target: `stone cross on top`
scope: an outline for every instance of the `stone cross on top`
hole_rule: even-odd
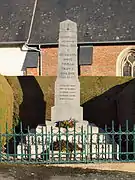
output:
[[[67,20],[60,23],[59,38],[58,58],[58,62],[57,77],[55,84],[55,104],[51,109],[51,118],[52,122],[60,121],[64,120],[68,120],[71,118],[76,120],[77,121],[82,122],[83,120],[83,109],[80,105],[80,83],[78,79],[78,71],[77,50],[77,25],[76,23],[69,20]]]

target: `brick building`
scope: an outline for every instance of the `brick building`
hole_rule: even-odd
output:
[[[0,10],[0,53],[1,56],[0,61],[0,73],[6,75],[32,75],[55,76],[57,71],[58,35],[59,23],[64,20],[69,19],[77,23],[78,27],[78,74],[82,76],[135,76],[135,23],[134,19],[135,13],[134,9],[135,7],[135,1],[131,0],[97,0],[65,0],[45,0],[24,0],[23,2],[20,0],[15,0],[12,2],[7,3],[3,0],[2,0]]]
[[[104,45],[100,46],[96,45],[98,46],[79,46],[78,49],[80,49],[79,53],[78,58],[78,62],[79,66],[78,67],[78,71],[79,75],[84,76],[135,76],[134,66],[133,62],[135,61],[135,46],[127,45]],[[44,76],[55,76],[57,71],[57,53],[58,49],[56,48],[43,48],[41,49],[42,55],[42,67],[43,65],[42,74]],[[81,54],[80,52],[81,50],[82,52]],[[88,56],[85,55],[88,54]]]

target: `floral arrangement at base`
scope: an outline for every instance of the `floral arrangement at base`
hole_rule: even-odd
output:
[[[69,152],[73,152],[76,146],[76,148],[77,152],[78,150],[82,151],[82,150],[81,146],[80,148],[78,144],[75,145],[74,143],[68,141],[62,140],[61,141],[57,140],[53,142],[53,146],[50,146],[50,150],[59,151],[61,147],[61,151],[64,152],[66,152],[67,149]]]
[[[55,128],[56,127],[69,128],[73,128],[75,124],[76,120],[75,122],[75,119],[71,119],[71,118],[68,120],[60,121],[56,122]]]

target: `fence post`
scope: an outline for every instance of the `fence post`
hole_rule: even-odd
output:
[[[81,152],[81,155],[82,155],[82,161],[84,160],[84,153],[85,153],[85,157],[86,157],[86,149],[84,150],[84,137],[83,137],[84,136],[84,132],[83,132],[83,125],[81,126],[81,136],[82,136],[81,142],[82,141],[82,152]],[[85,152],[84,152],[85,151]]]
[[[115,158],[115,151],[114,150],[115,140],[114,135],[115,137],[114,133],[115,135],[114,125],[114,121],[112,121],[112,160],[116,159]]]
[[[37,132],[35,132],[34,136],[35,134],[35,153],[36,161],[37,163],[38,156],[38,152],[37,139]]]
[[[14,154],[13,158],[14,156],[14,160],[15,162],[15,158],[17,157],[16,147],[17,149],[16,142],[16,136],[15,127],[13,127],[13,135],[14,147],[14,152],[13,150]]]
[[[51,125],[51,150],[50,148],[51,152],[51,160],[55,161],[54,156],[54,141],[53,143],[54,136],[53,127]]]
[[[22,122],[20,122],[20,129],[21,133],[20,131],[21,144],[21,161],[23,161],[24,152],[23,151],[23,135],[22,126]]]
[[[74,161],[76,161],[76,121],[74,124]]]
[[[58,139],[59,145],[59,164],[61,161],[61,131],[60,122],[59,125],[58,130],[59,128],[58,132],[59,140]]]
[[[107,160],[107,157],[108,157],[109,157],[109,152],[107,153],[107,137],[108,133],[107,126],[105,123],[105,153],[104,151],[105,154],[105,160]],[[107,156],[106,156],[107,155],[108,153],[108,156]]]
[[[122,157],[121,159],[122,155],[122,147],[121,149],[122,143],[122,133],[121,124],[119,124],[119,131],[118,132],[119,136],[118,134],[119,138],[118,137],[119,145],[119,158],[121,161]]]
[[[70,153],[69,150],[68,140],[69,134],[68,128],[66,126],[66,161],[69,161],[70,154],[68,153]]]
[[[43,162],[45,161],[44,152],[45,154],[45,149],[44,145],[45,147],[44,136],[43,127],[42,125],[42,130],[41,131],[42,135],[41,139],[42,137],[42,154],[40,158],[44,161]]]
[[[50,160],[50,153],[49,155],[50,151],[50,135],[51,137],[50,131],[49,133],[46,125],[45,131],[46,133],[45,132],[46,140],[46,157],[45,155],[46,159],[44,160],[48,161],[46,160]],[[52,129],[52,126],[51,127]]]
[[[93,148],[93,138],[92,140],[93,136],[92,125],[90,127],[90,135],[89,133],[90,137],[90,159],[92,162],[93,156],[94,153],[93,152],[92,146]],[[96,154],[95,153],[95,155],[96,155]]]
[[[89,133],[89,126],[87,124],[86,137],[86,145],[87,149],[86,154],[86,164],[88,160],[88,156],[89,152],[88,153],[89,147],[88,149],[89,141],[89,135],[88,137]]]
[[[99,162],[100,156],[100,149],[99,151],[100,147],[100,137],[99,130],[98,128],[97,141],[98,146],[97,149],[97,158]]]
[[[126,159],[128,162],[129,158],[128,160],[128,155],[129,151],[128,153],[129,149],[128,147],[129,141],[128,143],[129,139],[128,137],[129,133],[128,122],[128,120],[126,120]]]
[[[27,151],[28,155],[27,153],[28,157],[29,163],[31,159],[31,152],[30,139],[30,129],[28,125],[28,153]]]
[[[7,151],[6,155],[8,162],[9,160],[9,139],[8,126],[7,121],[6,124],[6,145]]]

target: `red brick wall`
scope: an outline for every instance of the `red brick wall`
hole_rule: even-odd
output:
[[[121,51],[130,46],[94,46],[93,49],[93,61],[92,65],[81,66],[80,68],[80,72],[81,76],[115,76],[116,74],[116,62],[117,58]],[[42,70],[43,76],[56,76],[57,68],[57,61],[58,53],[57,48],[45,48],[47,49],[42,49]]]
[[[45,48],[47,49],[42,49],[42,75],[45,76],[56,76],[57,69],[57,65],[58,53],[57,48]]]
[[[26,70],[26,74],[27,76],[31,75],[34,76],[38,76],[39,74],[38,70],[39,72],[38,68],[27,68]]]

